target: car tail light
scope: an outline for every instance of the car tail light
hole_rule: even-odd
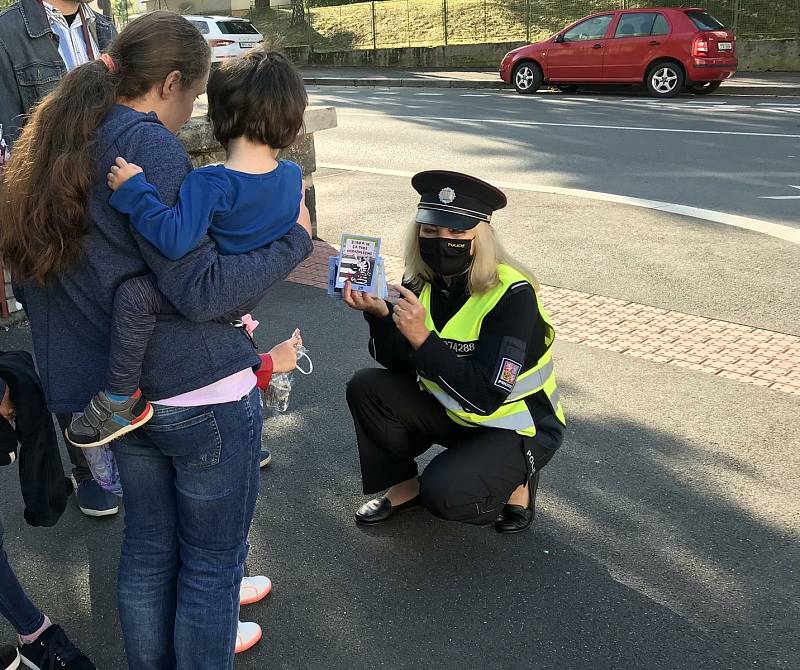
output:
[[[213,48],[217,47],[228,46],[236,43],[232,40],[218,39],[213,39],[209,41],[209,46]]]
[[[708,37],[703,35],[698,37],[694,41],[692,51],[692,57],[707,57],[709,54],[709,41]]]

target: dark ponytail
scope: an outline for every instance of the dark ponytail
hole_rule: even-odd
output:
[[[153,12],[130,22],[107,51],[113,62],[112,68],[100,60],[85,64],[68,73],[56,89],[39,103],[13,147],[11,159],[6,167],[0,192],[0,253],[11,266],[18,279],[35,279],[43,282],[81,257],[83,240],[91,226],[84,214],[91,194],[96,154],[96,130],[117,100],[136,100],[165,80],[169,72],[180,71],[183,87],[188,87],[207,74],[210,51],[205,39],[185,18],[169,12]]]

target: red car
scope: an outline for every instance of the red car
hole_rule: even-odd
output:
[[[734,74],[738,66],[734,33],[703,9],[691,8],[651,8],[600,12],[580,20],[547,40],[522,47],[510,52],[504,57],[500,67],[500,77],[507,83],[513,84],[519,93],[533,93],[546,82],[563,90],[574,90],[578,84],[619,83],[643,83],[653,97],[670,98],[686,89],[699,94],[707,94],[716,90],[723,81]]]

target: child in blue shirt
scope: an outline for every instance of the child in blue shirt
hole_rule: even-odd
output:
[[[215,136],[227,151],[226,163],[197,169],[186,176],[174,207],[165,206],[139,166],[118,158],[108,175],[108,184],[113,192],[109,203],[121,213],[128,214],[134,228],[167,257],[175,261],[191,251],[205,234],[212,236],[221,254],[245,254],[285,236],[301,219],[309,219],[303,200],[302,174],[298,164],[277,159],[279,151],[292,145],[302,128],[307,97],[301,76],[285,57],[276,52],[256,51],[224,65],[210,76],[208,87],[209,113]],[[74,419],[66,431],[67,440],[79,447],[101,446],[148,422],[154,410],[138,388],[144,354],[159,314],[171,314],[175,311],[157,287],[152,274],[125,281],[117,290],[112,318],[111,345],[106,389],[95,396],[82,414]],[[230,320],[241,326],[240,318],[247,310],[244,305]]]

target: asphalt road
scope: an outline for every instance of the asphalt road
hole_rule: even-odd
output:
[[[237,659],[237,668],[438,670],[529,669],[608,670],[793,669],[800,654],[796,630],[800,608],[797,590],[798,442],[798,398],[703,374],[560,341],[555,356],[570,423],[564,447],[544,471],[535,531],[505,538],[488,529],[441,522],[417,509],[380,528],[362,529],[353,524],[352,512],[362,500],[352,425],[344,400],[344,384],[355,369],[371,364],[366,352],[367,329],[363,320],[316,289],[287,284],[273,288],[257,311],[265,347],[299,325],[316,364],[314,375],[298,380],[289,412],[268,424],[274,463],[262,474],[262,490],[252,531],[251,569],[272,576],[276,588],[264,603],[243,609],[243,617],[263,624],[265,640]],[[83,518],[73,504],[54,529],[26,528],[14,468],[0,468],[0,508],[6,528],[6,549],[33,597],[106,670],[125,668],[113,594],[122,521]],[[4,349],[30,346],[25,328],[0,334]],[[0,640],[12,640],[12,631],[0,620]]]
[[[668,202],[727,212],[800,228],[800,97],[684,96],[668,101],[653,100],[633,92],[519,95],[513,92],[446,89],[360,88],[310,87],[311,104],[336,106],[340,127],[317,134],[317,151],[320,162],[374,169],[414,171],[439,167],[469,172],[494,181],[576,188]]]
[[[542,283],[758,327],[800,335],[800,301],[796,298],[800,269],[800,245],[747,230],[643,208],[565,196],[506,189],[509,205],[494,216],[493,223],[507,249],[534,270]],[[337,245],[344,232],[381,236],[383,254],[402,257],[405,232],[413,218],[418,198],[407,177],[324,169],[315,174],[320,237]],[[327,160],[327,147],[318,151],[318,161]]]

